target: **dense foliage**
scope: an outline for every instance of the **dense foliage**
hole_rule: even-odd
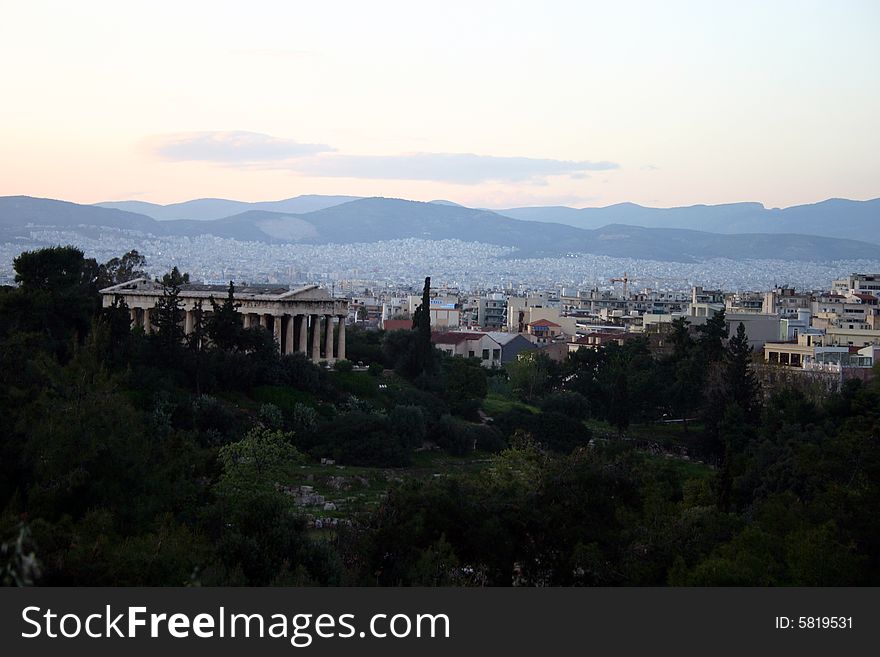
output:
[[[189,337],[181,329],[180,289],[187,276],[175,270],[163,277],[164,294],[153,311],[153,333],[130,328],[129,311],[120,300],[102,309],[99,288],[143,275],[144,261],[135,251],[100,265],[69,246],[21,254],[15,261],[18,287],[0,288],[0,577],[3,583],[53,585],[309,584],[452,585],[835,585],[880,584],[880,451],[880,377],[818,398],[791,387],[761,389],[743,327],[728,341],[723,314],[695,331],[682,320],[675,321],[666,353],[652,353],[645,340],[576,352],[561,364],[534,350],[502,370],[486,371],[476,360],[444,357],[431,348],[427,312],[418,311],[413,330],[388,333],[348,329],[348,361],[327,370],[298,354],[279,356],[270,335],[260,327],[244,329],[236,318],[235,287],[197,312]],[[354,472],[366,488],[381,473],[389,483],[373,503],[327,531],[319,530],[314,509],[294,502],[322,459],[334,473]]]

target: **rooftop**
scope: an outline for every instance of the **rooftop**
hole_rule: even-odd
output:
[[[433,332],[431,336],[431,342],[437,344],[451,344],[456,345],[466,341],[477,340],[488,334],[484,333],[481,333],[454,331],[448,332]]]
[[[256,299],[269,301],[292,300],[330,300],[331,298],[327,290],[316,285],[309,285],[292,290],[286,287],[278,285],[258,285],[235,286],[234,295],[237,300]],[[128,295],[161,296],[163,289],[163,284],[147,278],[138,278],[129,281],[105,288],[99,291],[104,295]],[[228,285],[213,285],[198,283],[188,283],[180,286],[181,298],[203,298],[225,296],[228,291]]]

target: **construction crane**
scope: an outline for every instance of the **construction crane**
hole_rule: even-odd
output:
[[[627,293],[628,288],[628,284],[630,280],[638,280],[636,279],[629,279],[627,272],[624,272],[623,277],[615,278],[611,278],[608,280],[612,283],[623,282],[623,298],[626,299],[628,298]]]

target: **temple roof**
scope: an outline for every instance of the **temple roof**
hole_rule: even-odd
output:
[[[331,300],[330,295],[327,290],[316,285],[310,285],[291,290],[281,285],[263,284],[248,284],[234,287],[234,295],[236,299],[284,300]],[[162,294],[163,288],[162,284],[147,278],[139,278],[99,290],[104,295],[133,295],[158,296]],[[213,285],[198,283],[188,283],[180,286],[180,296],[184,298],[192,298],[225,297],[228,291],[228,285]]]

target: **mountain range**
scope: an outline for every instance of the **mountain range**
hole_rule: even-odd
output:
[[[866,201],[856,201],[844,199],[831,199],[814,204],[768,209],[761,204],[752,202],[667,208],[650,208],[631,203],[624,203],[601,208],[529,207],[498,210],[503,215],[522,220],[560,223],[586,229],[598,228],[613,223],[660,228],[680,228],[727,234],[754,233],[793,233],[845,238],[880,243],[880,198]]]
[[[432,240],[449,239],[496,244],[514,249],[513,257],[542,257],[578,253],[687,262],[722,256],[737,260],[767,258],[810,261],[880,259],[880,199],[869,201],[830,200],[818,204],[771,211],[756,203],[662,209],[623,204],[602,208],[520,208],[496,211],[468,208],[448,201],[418,202],[399,199],[309,195],[278,201],[251,203],[221,199],[201,199],[163,206],[134,200],[87,205],[22,196],[0,197],[0,242],[25,238],[38,228],[52,228],[92,235],[109,229],[169,237],[208,234],[236,240],[275,243],[361,243],[407,238]]]
[[[622,203],[605,207],[579,209],[561,206],[539,206],[493,210],[496,214],[520,220],[562,224],[584,229],[596,229],[612,224],[620,224],[653,228],[677,228],[727,234],[758,233],[789,233],[841,238],[880,243],[880,198],[866,201],[831,199],[817,203],[781,208],[767,208],[761,203],[752,202],[661,208],[646,207],[632,203]],[[158,220],[186,219],[199,221],[221,219],[252,210],[294,214],[308,213],[360,199],[354,196],[304,195],[283,200],[250,203],[223,199],[200,199],[167,205],[161,205],[139,201],[104,202],[97,205],[146,215]],[[454,207],[464,207],[447,200],[435,200],[430,203]]]

